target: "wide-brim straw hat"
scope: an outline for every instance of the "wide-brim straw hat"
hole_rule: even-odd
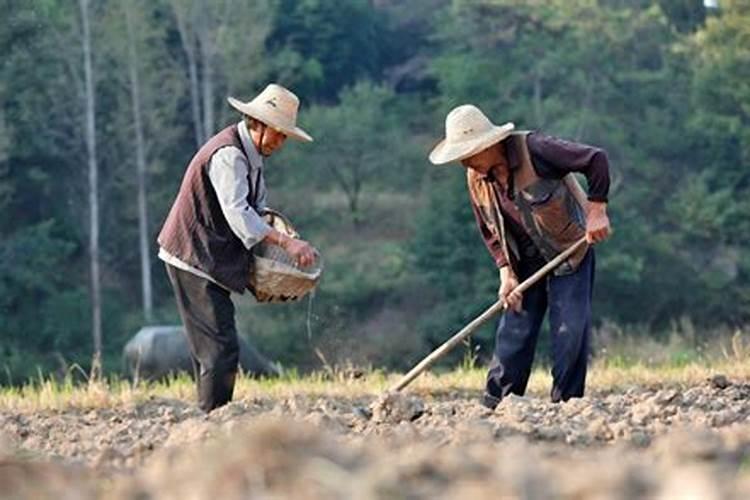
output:
[[[249,102],[243,102],[231,96],[227,98],[230,105],[242,113],[258,120],[292,138],[310,143],[314,139],[306,132],[297,126],[297,117],[299,106],[299,99],[294,93],[279,85],[271,83],[263,91]]]
[[[509,122],[499,126],[492,123],[479,108],[473,105],[462,105],[455,108],[447,115],[445,125],[446,137],[434,147],[429,156],[429,160],[434,164],[438,165],[466,159],[503,140],[509,136],[515,127],[513,123]]]

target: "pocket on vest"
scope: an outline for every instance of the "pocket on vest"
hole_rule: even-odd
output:
[[[566,203],[566,197],[560,193],[555,193],[548,197],[543,204],[538,202],[532,204],[532,214],[536,223],[543,234],[550,239],[556,244],[564,247],[567,243],[571,243],[579,239],[584,233],[583,228],[575,221],[573,216],[570,211],[572,207],[568,207]]]

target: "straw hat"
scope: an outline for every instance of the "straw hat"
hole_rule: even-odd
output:
[[[429,155],[429,159],[432,163],[437,165],[465,159],[507,138],[515,128],[514,124],[509,122],[499,126],[494,125],[475,105],[462,105],[453,109],[446,117],[446,138],[437,145]]]
[[[262,92],[249,102],[243,102],[232,97],[227,98],[230,105],[242,113],[258,120],[290,137],[307,142],[314,141],[310,135],[296,125],[299,100],[297,96],[286,88],[272,83],[267,86]]]

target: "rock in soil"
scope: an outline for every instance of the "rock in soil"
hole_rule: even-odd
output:
[[[373,423],[397,423],[405,421],[413,421],[424,415],[424,404],[419,398],[397,392],[387,392],[378,398],[371,406],[372,416]]]
[[[710,377],[710,383],[712,387],[723,390],[731,385],[731,381],[723,374],[718,374]]]

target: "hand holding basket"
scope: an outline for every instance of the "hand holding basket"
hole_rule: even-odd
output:
[[[313,263],[305,267],[298,266],[287,252],[281,246],[265,241],[253,246],[248,284],[248,288],[259,302],[280,302],[297,300],[304,296],[316,286],[322,274],[323,267],[320,255],[316,251],[316,257]],[[288,219],[280,212],[270,209],[266,209],[263,215],[267,222],[275,229],[281,233],[292,238],[299,238],[299,234]]]

